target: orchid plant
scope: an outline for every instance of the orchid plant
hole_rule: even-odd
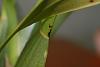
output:
[[[33,7],[25,17],[20,21],[18,21],[17,16],[16,7],[15,9],[16,3],[15,5],[16,1],[14,0],[3,0],[2,3],[2,7],[0,21],[0,67],[45,67],[46,59],[48,52],[49,39],[52,37],[59,28],[64,21],[71,13],[77,10],[92,6],[99,4],[100,4],[100,0],[36,0],[36,2],[33,6]]]

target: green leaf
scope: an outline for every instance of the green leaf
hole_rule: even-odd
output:
[[[40,4],[38,6],[34,7],[33,8],[26,17],[22,20],[18,26],[17,25],[16,32],[17,32],[22,29],[30,25],[43,19],[52,15],[60,14],[63,13],[72,11],[83,8],[95,5],[100,3],[100,0],[96,0],[93,2],[88,1],[90,0],[81,0],[83,1],[75,0],[51,0],[45,1],[47,0],[41,0]]]
[[[40,3],[39,7],[38,5],[36,9],[31,11],[29,15],[20,23],[22,23],[20,27],[20,29],[24,28],[32,24],[33,23],[41,20],[52,15],[60,14],[72,11],[84,8],[95,5],[100,4],[100,0],[95,0],[92,2],[89,0],[46,0],[48,1],[44,0],[42,1],[44,2]]]
[[[3,44],[1,47],[0,51],[3,49],[8,42],[17,32],[30,25],[34,23],[42,20],[50,16],[55,15],[56,15],[68,12],[76,10],[87,7],[95,5],[100,3],[100,0],[95,0],[92,2],[89,1],[91,0],[41,0],[40,4],[31,10],[28,15],[24,18],[16,28],[14,31]]]
[[[48,47],[49,40],[48,33],[50,32],[50,28],[49,25],[52,25],[54,22],[56,17],[49,17],[51,18],[47,18],[46,20],[41,21],[41,22],[36,24],[35,28],[33,30],[32,34],[30,38],[26,44],[26,45],[20,57],[19,56],[19,61],[18,59],[17,63],[15,67],[44,67],[45,65],[46,58]]]
[[[4,7],[3,5],[2,7],[0,19],[0,47],[2,42],[3,43],[6,38],[7,32],[7,21],[6,23],[7,19],[6,14]],[[2,51],[0,54],[0,67],[4,67],[4,62],[5,64],[4,60],[5,62],[5,51]]]
[[[4,62],[5,60],[4,54],[5,55],[3,51],[2,52],[1,54],[0,52],[0,67],[4,67],[5,65],[4,64],[6,63]]]
[[[99,4],[100,4],[100,0],[61,0],[57,7],[56,6],[54,11],[53,14],[60,14],[68,12],[77,10],[81,9],[92,6]]]
[[[49,40],[45,38],[41,35],[39,30],[40,30],[41,25],[39,22],[35,27],[30,38],[26,44],[26,45],[20,57],[19,58],[19,59],[15,67],[44,67],[46,59],[45,53],[47,50],[48,46],[48,42]]]
[[[54,5],[55,3],[60,2],[58,0],[52,1],[52,0],[49,1],[49,0],[47,1],[46,0],[42,0],[40,3],[40,4],[37,5],[36,3],[36,7],[33,6],[32,10],[29,12],[29,14],[20,22],[19,26],[17,27],[17,31],[21,30],[22,29],[47,17],[45,16],[46,14],[43,15],[42,13],[44,13],[44,11],[47,13],[47,11],[49,11],[49,10],[53,9],[53,6],[52,5]],[[41,14],[44,16],[41,16]],[[49,12],[50,14],[52,13]],[[50,8],[51,6],[52,8]],[[49,9],[47,10],[47,9]],[[50,9],[49,8],[50,8]],[[45,11],[46,10],[46,11]],[[48,16],[49,16],[49,15]]]
[[[3,0],[3,9],[5,13],[4,16],[7,17],[4,20],[5,21],[6,27],[2,25],[4,29],[6,28],[6,30],[4,30],[5,32],[2,32],[3,34],[6,34],[5,39],[2,42],[4,42],[10,34],[12,33],[12,30],[14,30],[16,27],[17,26],[17,23],[18,21],[17,21],[17,17],[16,17],[16,10],[15,10],[15,0],[10,0],[10,2],[8,0]],[[11,41],[8,43],[8,45],[5,50],[6,50],[7,56],[9,60],[11,65],[14,66],[14,64],[15,64],[19,55],[18,48],[17,47],[20,46],[18,44],[20,44],[21,41],[19,40],[20,39],[19,33],[16,36],[14,36],[14,38],[11,39]],[[1,32],[0,32],[1,33]],[[2,46],[2,45],[1,46]]]
[[[20,24],[15,28],[15,30],[11,33],[11,35],[9,35],[9,37],[5,40],[5,42],[2,44],[2,46],[0,47],[0,53],[1,51],[6,45],[9,41],[19,30],[22,30],[24,27],[29,26],[30,24],[35,23],[36,21],[33,21],[34,20],[34,18],[37,14],[39,14],[42,9],[45,9],[53,5],[54,3],[56,3],[56,1],[53,2],[53,3],[51,2],[53,0],[47,2],[47,1],[44,1],[42,2],[42,0],[41,0],[41,3],[38,6],[33,7],[33,8],[27,16],[20,22]],[[46,5],[48,5],[47,7]],[[43,7],[46,7],[46,8]],[[49,3],[50,2],[50,4]],[[33,17],[33,16],[35,16]],[[31,23],[30,22],[31,21]],[[51,3],[52,3],[52,4]],[[37,5],[37,4],[36,4]]]
[[[48,48],[49,41],[49,37],[51,33],[54,32],[55,32],[55,31],[58,27],[59,25],[60,27],[59,23],[60,25],[65,19],[66,18],[68,17],[70,13],[66,13],[68,14],[65,14],[57,16],[50,17],[46,19],[41,22],[36,24],[35,28],[33,30],[32,34],[25,47],[20,57],[19,56],[19,61],[18,59],[17,63],[15,67],[45,67],[46,56]],[[57,25],[58,24],[58,26],[54,26],[56,24]],[[60,22],[57,23],[58,20]],[[52,32],[51,31],[52,29]]]
[[[52,15],[59,14],[72,11],[87,7],[95,5],[100,3],[100,0],[96,0],[92,2],[89,0],[79,0],[81,1],[77,0],[46,0],[48,1],[44,0],[40,0],[40,4],[35,7],[33,7],[33,8],[29,13],[20,23],[17,28],[17,32],[18,31],[30,25],[43,19]]]
[[[15,28],[13,33],[11,30],[10,35],[7,39],[1,46],[0,49],[1,47],[0,51],[2,50],[9,41],[17,32],[30,25],[34,23],[39,21],[44,20],[44,19],[50,17],[47,20],[47,21],[39,23],[37,23],[37,24],[35,29],[38,28],[38,31],[37,29],[35,34],[34,32],[36,31],[33,30],[33,33],[30,38],[26,45],[26,46],[23,51],[22,54],[19,59],[16,65],[16,67],[29,67],[27,66],[32,67],[32,66],[37,67],[43,67],[45,62],[45,59],[44,54],[47,49],[48,45],[48,42],[51,31],[52,28],[53,30],[52,26],[53,28],[54,26],[54,31],[60,26],[51,22],[50,24],[50,21],[52,20],[48,20],[52,17],[49,16],[57,15],[72,11],[87,7],[95,5],[100,3],[100,0],[91,1],[89,0],[79,0],[81,1],[77,0],[38,0],[39,2],[39,4],[36,4],[36,5],[25,18],[21,21],[19,25]],[[9,20],[11,23],[11,25],[9,28],[9,29],[13,30],[13,29],[16,25],[14,25],[14,27],[13,26],[13,23],[16,22],[17,22],[15,18],[15,15],[10,16],[10,15],[7,15]],[[11,6],[9,1],[5,0],[7,1],[6,4],[8,4],[8,2],[10,6],[7,6],[7,9],[10,9],[8,8],[13,6]],[[13,18],[12,16],[14,16],[14,20],[15,21],[10,20]],[[51,19],[55,21],[55,18]],[[12,26],[12,27],[11,29],[10,27]],[[38,25],[40,25],[40,26],[37,26]],[[39,52],[41,53],[36,53]],[[9,14],[9,10],[8,13]],[[43,25],[42,27],[41,25]],[[27,59],[26,57],[27,55]],[[41,62],[40,60],[41,58]],[[33,37],[35,38],[32,38]],[[38,63],[40,64],[37,64]]]
[[[4,41],[6,39],[7,31],[7,19],[6,14],[7,16],[5,9],[3,4],[1,13],[0,26],[0,47],[1,45]]]

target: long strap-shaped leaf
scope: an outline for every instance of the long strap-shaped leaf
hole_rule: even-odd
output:
[[[46,54],[48,46],[49,39],[48,34],[50,30],[49,25],[53,24],[55,20],[55,17],[49,19],[47,19],[40,23],[37,23],[37,24],[33,30],[32,34],[28,42],[27,42],[26,46],[23,51],[15,67],[44,67],[45,65],[46,58]]]
[[[5,14],[6,19],[5,17],[6,22],[5,20],[7,26],[6,29],[6,33],[4,31],[3,34],[6,34],[5,40],[7,39],[7,35],[8,37],[16,27],[17,25],[18,20],[17,22],[16,12],[15,5],[15,0],[9,0],[11,1],[7,0],[3,0],[3,8],[5,11],[6,16]],[[13,66],[16,62],[19,52],[18,53],[18,48],[15,48],[19,46],[18,43],[19,45],[21,41],[19,40],[20,38],[19,34],[18,34],[15,36],[14,37],[8,44],[7,49],[6,47],[7,52],[7,56],[9,60],[11,65]]]
[[[37,9],[32,9],[32,10],[26,18],[25,16],[25,19],[21,21],[20,27],[19,30],[24,28],[30,25],[35,22],[39,21],[51,15],[59,14],[68,12],[80,9],[95,5],[100,3],[100,0],[94,0],[93,2],[90,0],[43,0],[40,4],[40,5],[35,8]]]
[[[15,67],[45,67],[46,55],[47,50],[49,42],[49,38],[50,34],[55,34],[52,32],[56,32],[54,31],[59,28],[57,27],[61,25],[58,24],[60,24],[68,17],[70,13],[68,13],[63,15],[57,16],[56,16],[49,18],[45,20],[41,23],[37,23],[37,24],[33,30],[32,35],[26,45],[26,46],[23,51],[20,57],[19,58],[17,63]],[[54,26],[55,25],[57,26]]]
[[[51,3],[49,4],[50,1],[48,1],[48,4],[47,1],[44,1],[43,3],[42,0],[40,2],[41,4],[39,6],[37,6],[37,3],[36,6],[32,9],[32,11],[29,13],[30,14],[25,17],[25,19],[22,20],[21,23],[15,29],[14,32],[10,35],[7,40],[5,40],[5,42],[2,44],[2,46],[0,47],[0,53],[1,51],[9,41],[19,30],[23,29],[25,27],[27,22],[29,22],[34,19],[33,18],[42,10],[42,8],[44,9],[45,6],[48,7],[48,6],[45,5],[49,5],[49,7],[51,6]],[[57,1],[55,1],[54,3],[52,3],[53,4]],[[30,23],[28,25],[30,25]],[[33,16],[34,15],[34,17]],[[33,21],[32,21],[34,23]],[[23,25],[23,24],[25,24]],[[42,3],[41,3],[42,2]],[[32,24],[32,23],[31,23]],[[25,25],[25,26],[24,25]],[[23,26],[24,26],[24,27]]]
[[[53,13],[54,14],[60,14],[68,12],[77,10],[81,9],[92,6],[99,4],[100,4],[100,0],[61,0],[61,1],[57,7],[55,9]]]
[[[19,58],[19,59],[15,67],[44,67],[45,65],[46,58],[46,54],[48,46],[48,43],[49,39],[48,38],[44,38],[46,37],[42,35],[41,32],[41,31],[45,31],[44,26],[47,30],[46,29],[46,33],[49,32],[49,28],[48,23],[47,23],[43,21],[44,22],[38,23],[36,24],[35,28],[34,28],[31,36],[24,49],[20,57]],[[48,37],[47,34],[46,36]]]
[[[93,0],[95,1],[87,0],[43,0],[41,3],[41,4],[31,11],[27,17],[24,17],[26,18],[22,21],[21,22],[15,30],[13,34],[12,32],[12,35],[4,42],[6,43],[2,43],[4,44],[1,46],[0,52],[1,51],[12,37],[20,30],[30,25],[35,22],[39,21],[49,16],[53,15],[67,12],[79,9],[91,6],[95,5],[100,3],[100,0]]]
[[[6,40],[7,30],[7,18],[6,14],[7,16],[4,4],[2,6],[1,16],[0,23],[0,45],[1,47],[1,43],[4,42],[5,38]]]
[[[31,13],[20,23],[22,23],[20,27],[20,29],[22,29],[30,25],[34,22],[39,21],[51,15],[60,14],[72,11],[84,8],[95,5],[100,3],[100,0],[93,0],[95,1],[87,0],[44,0],[36,9],[31,11]]]
[[[6,22],[7,20],[6,13],[3,5],[2,8],[0,20],[0,45],[1,47],[1,43],[4,42],[5,38],[6,40],[7,28],[7,22]],[[5,58],[4,55],[5,57],[4,52],[3,50],[0,54],[0,67],[4,67],[4,62]]]

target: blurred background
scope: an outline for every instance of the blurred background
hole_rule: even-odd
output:
[[[97,50],[96,45],[94,42],[94,37],[97,29],[99,29],[100,25],[100,5],[96,5],[98,6],[92,6],[94,7],[87,8],[73,12],[69,17],[70,18],[67,18],[65,22],[64,22],[56,33],[54,37],[50,41],[49,52],[46,66],[49,67],[100,67],[100,60],[96,50]],[[34,3],[37,0],[15,0],[17,1],[16,6],[17,9],[16,9],[19,21],[25,16],[32,7]],[[1,2],[1,0],[0,0],[0,4]]]

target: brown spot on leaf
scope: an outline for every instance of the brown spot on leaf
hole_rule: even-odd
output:
[[[94,0],[90,0],[90,2],[94,2]]]
[[[49,38],[52,30],[52,26],[50,24],[49,27],[50,31],[48,32],[48,36]]]

